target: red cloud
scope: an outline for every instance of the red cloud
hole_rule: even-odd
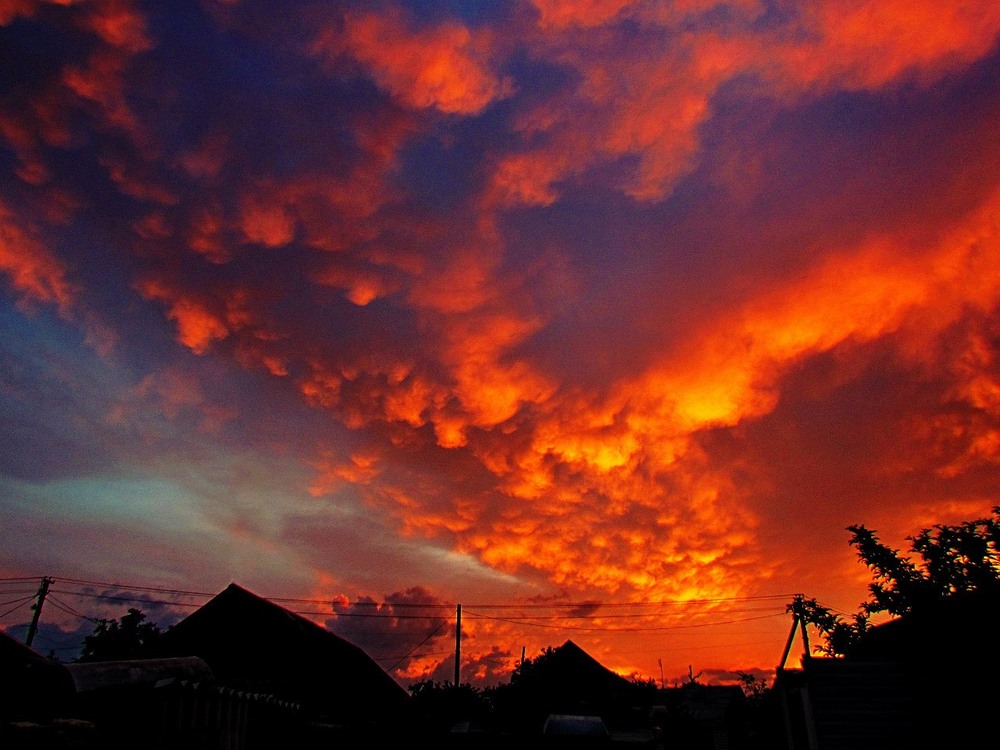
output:
[[[249,307],[249,301],[246,293],[237,289],[228,291],[218,290],[208,293],[185,289],[179,284],[160,279],[148,279],[138,283],[137,288],[146,298],[164,303],[167,309],[167,317],[175,322],[177,329],[177,340],[197,354],[204,354],[214,342],[223,340],[232,334],[250,326],[254,319]]]
[[[75,292],[73,285],[68,281],[65,265],[57,256],[47,250],[43,243],[22,227],[16,215],[0,200],[0,270],[9,276],[14,288],[24,301],[39,302],[55,304],[63,315],[68,314],[73,303]]]
[[[147,33],[145,18],[133,8],[129,0],[104,0],[92,4],[84,21],[85,26],[95,32],[105,43],[134,53],[143,51],[152,47],[152,42]]]
[[[634,156],[639,168],[619,187],[638,199],[659,199],[670,193],[677,180],[696,166],[700,128],[711,115],[710,100],[722,85],[741,76],[779,87],[778,95],[793,101],[833,87],[877,89],[909,75],[932,81],[991,52],[1000,31],[1000,11],[995,4],[941,6],[932,0],[900,5],[875,1],[847,9],[834,1],[800,5],[792,21],[770,28],[759,21],[761,9],[757,3],[736,3],[731,9],[739,23],[724,31],[703,20],[722,3],[694,2],[664,10],[653,5],[597,0],[571,6],[539,1],[541,31],[531,39],[536,56],[565,65],[580,75],[580,84],[559,103],[549,99],[535,111],[521,115],[520,128],[528,143],[544,134],[544,144],[500,157],[493,175],[493,200],[548,206],[558,197],[557,184],[603,162]],[[649,36],[636,39],[615,24],[625,15]],[[671,44],[654,50],[644,42],[669,37]]]
[[[346,52],[366,66],[378,84],[409,106],[417,108],[434,107],[444,112],[467,115],[476,113],[492,102],[510,93],[510,83],[491,71],[494,42],[490,33],[473,31],[455,22],[444,23],[435,27],[414,31],[397,15],[386,17],[373,14],[349,14],[345,17],[343,31],[329,32],[319,37],[313,48],[315,52],[333,56]]]
[[[808,85],[843,85],[860,88],[876,88],[911,73],[930,79],[983,57],[994,47],[1000,28],[1000,9],[995,3],[946,4],[925,0],[902,3],[890,3],[869,0],[846,7],[840,2],[821,2],[801,7],[799,38],[762,39],[768,46],[761,54],[777,55],[783,61],[784,75],[789,79]]]

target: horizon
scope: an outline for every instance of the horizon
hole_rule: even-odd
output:
[[[394,633],[392,641],[404,644],[406,637],[421,641],[407,654],[375,654],[369,649],[390,644],[377,636],[377,629],[352,626],[352,617],[363,621],[407,619],[427,623],[432,635],[446,625],[446,634],[454,641],[459,607],[463,612],[464,622],[491,616],[469,610],[517,610],[517,605],[503,604],[420,602],[351,602],[334,609],[329,601],[263,595],[233,581],[216,594],[45,576],[36,580],[47,582],[38,619],[33,616],[43,586],[32,592],[34,578],[0,580],[0,594],[4,599],[15,594],[31,593],[8,602],[17,605],[4,613],[8,617],[16,611],[34,621],[37,626],[30,645],[36,652],[64,663],[79,661],[86,637],[92,635],[100,621],[121,620],[133,607],[143,615],[143,622],[155,625],[162,634],[215,598],[234,586],[303,618],[359,648],[403,687],[427,681],[454,684],[454,649],[450,660],[441,661],[433,672],[408,679],[393,667],[406,659],[426,656],[418,652],[426,632]],[[521,656],[505,671],[495,668],[485,675],[477,674],[477,660],[462,660],[460,683],[482,688],[508,681],[521,658],[534,659],[549,648],[557,648],[574,641],[572,633],[561,635],[562,641],[544,644],[542,639],[533,654],[524,645]],[[594,602],[541,606],[545,610],[624,608],[634,610],[630,615],[615,615],[648,622],[650,612],[641,612],[642,602]],[[695,677],[704,677],[704,684],[738,684],[741,672],[762,680],[773,680],[774,672],[755,667],[723,673],[699,671]],[[6,626],[4,633],[24,642],[32,624],[27,621]],[[662,689],[668,686],[666,675],[645,675],[632,672],[621,677],[657,683]],[[691,680],[694,665],[689,665],[688,673],[670,676],[669,685],[675,687]],[[62,629],[66,619],[59,613],[73,615],[81,623],[73,632]],[[107,616],[98,618],[83,614],[87,610],[104,612]],[[790,655],[789,664],[797,663],[799,655]],[[710,627],[721,623],[708,623],[697,627]],[[77,602],[77,606],[68,606],[67,599]],[[108,614],[117,608],[122,611],[118,615]],[[657,603],[675,605],[682,602]],[[509,624],[511,617],[501,618]]]

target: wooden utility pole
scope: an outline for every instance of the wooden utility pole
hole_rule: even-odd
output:
[[[803,656],[808,657],[811,652],[807,630],[807,625],[803,610],[803,596],[799,594],[794,597],[792,604],[791,611],[793,616],[792,625],[784,649],[781,660],[778,666],[779,670],[783,668],[787,660],[794,638],[795,632],[797,627],[800,629],[804,652]]]
[[[456,612],[455,649],[454,680],[454,686],[457,688],[460,684],[460,671],[461,649],[461,605],[458,603]]]
[[[36,633],[42,608],[50,586],[53,580],[47,577],[43,577],[38,591],[36,595],[36,603],[32,605],[33,615],[26,636],[25,644],[30,647]]]

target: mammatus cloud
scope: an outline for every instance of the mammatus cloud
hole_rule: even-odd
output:
[[[137,2],[0,4],[0,31],[10,53],[0,105],[0,272],[20,316],[49,314],[84,333],[100,364],[119,375],[102,419],[73,422],[80,435],[143,435],[168,456],[154,463],[175,481],[217,447],[273,466],[286,457],[294,502],[268,503],[278,479],[238,482],[241,498],[195,487],[208,533],[255,540],[283,572],[300,565],[328,591],[346,589],[348,574],[324,570],[324,539],[347,539],[366,552],[393,538],[420,570],[450,570],[465,585],[490,578],[574,599],[725,600],[769,585],[784,592],[807,545],[829,556],[813,570],[845,569],[851,560],[838,533],[870,509],[898,519],[964,512],[986,499],[998,443],[996,312],[1000,292],[996,161],[989,148],[1000,110],[993,89],[1000,15],[992,3],[807,3],[780,10],[757,2],[538,2],[474,9],[307,4],[262,25],[267,3],[184,5],[168,10]],[[382,581],[344,546],[335,558],[374,591],[399,590],[384,607],[432,600],[432,582]],[[431,612],[411,629],[403,616],[371,648],[434,630]],[[507,643],[479,656],[483,676],[517,650]],[[498,638],[504,626],[484,619],[470,623],[470,637]],[[434,674],[436,661],[403,661],[408,675]]]
[[[329,57],[349,54],[368,71],[379,85],[408,106],[418,108],[433,107],[445,113],[461,115],[474,115],[493,102],[510,93],[511,82],[494,72],[492,60],[496,45],[494,29],[472,30],[461,23],[445,22],[430,28],[414,29],[395,11],[386,16],[346,12],[340,28],[326,30],[313,42],[312,52]]]

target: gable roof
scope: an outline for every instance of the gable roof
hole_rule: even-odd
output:
[[[519,682],[522,686],[562,695],[580,697],[598,697],[613,694],[629,688],[632,684],[625,678],[605,667],[571,640],[567,640],[563,645],[548,652],[536,660],[532,668],[526,671]]]
[[[332,720],[358,720],[384,716],[399,709],[409,696],[407,692],[361,649],[310,620],[232,583],[223,591],[162,635],[158,650],[161,656],[198,656],[205,660],[221,685],[297,701],[307,712]]]

